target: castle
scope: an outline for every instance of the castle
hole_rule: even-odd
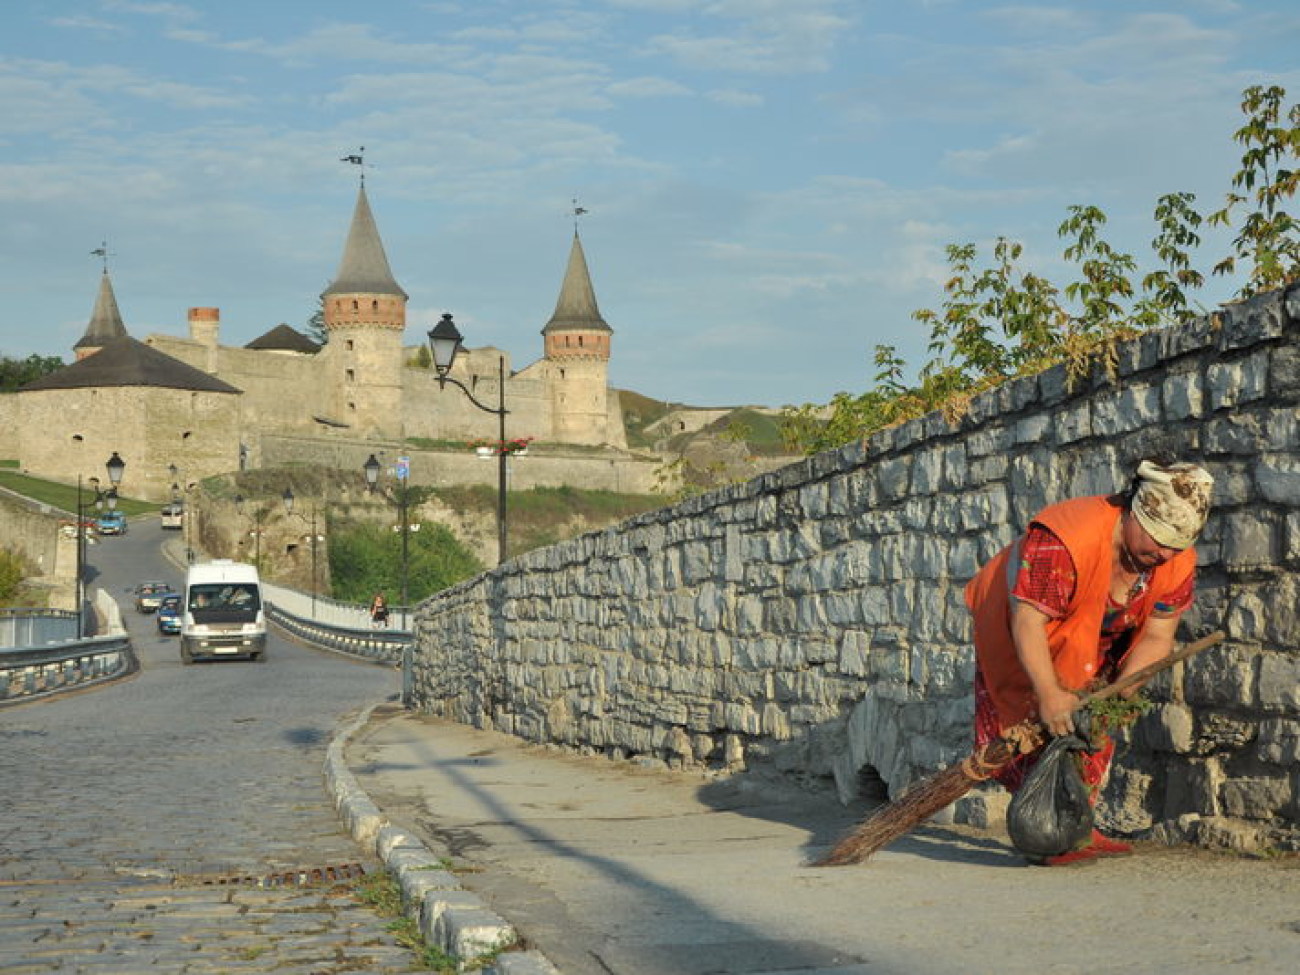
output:
[[[129,495],[163,500],[176,488],[214,474],[306,460],[358,468],[368,452],[391,458],[414,450],[410,441],[439,443],[498,438],[497,418],[454,389],[441,389],[435,370],[418,365],[418,348],[404,348],[407,294],[394,279],[362,179],[338,271],[320,299],[328,342],[322,346],[284,324],[240,348],[221,345],[219,308],[191,307],[186,337],[153,333],[140,342],[127,333],[106,266],[87,330],[74,347],[77,361],[0,399],[0,455],[18,457],[24,471],[63,481],[103,476],[103,461],[115,451],[129,463]],[[505,351],[489,347],[463,351],[449,373],[482,403],[507,405],[506,436],[575,449],[566,461],[535,466],[522,483],[572,483],[577,468],[614,472],[588,484],[623,490],[646,490],[652,479],[646,460],[629,456],[618,394],[607,386],[612,330],[601,317],[577,226],[553,315],[543,328],[543,357],[515,372]],[[463,447],[435,464],[443,480],[480,480]]]

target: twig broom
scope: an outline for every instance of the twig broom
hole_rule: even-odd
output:
[[[1039,722],[1026,720],[1008,729],[1002,737],[978,750],[959,763],[948,767],[919,782],[894,801],[877,810],[837,843],[815,866],[838,866],[858,863],[919,825],[966,793],[977,784],[993,776],[1019,754],[1034,750],[1046,739],[1046,730]],[[1075,710],[1082,709],[1092,702],[1113,696],[1226,639],[1223,630],[1215,632],[1172,652],[1164,658],[1129,674],[1094,692],[1081,696]]]

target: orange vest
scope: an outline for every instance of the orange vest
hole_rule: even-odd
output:
[[[1031,520],[1056,534],[1071,556],[1077,576],[1074,593],[1063,617],[1047,621],[1048,644],[1059,681],[1070,690],[1082,689],[1094,678],[1098,665],[1101,628],[1108,600],[1111,577],[1114,529],[1124,509],[1108,502],[1105,496],[1076,498],[1047,507]],[[1036,700],[1029,677],[1019,662],[1010,628],[1010,589],[1019,570],[1021,538],[989,561],[965,587],[965,600],[973,615],[976,658],[1004,729],[1036,712]],[[1196,553],[1191,547],[1153,570],[1147,585],[1130,606],[1142,630],[1154,607],[1157,595],[1173,592],[1196,568]]]

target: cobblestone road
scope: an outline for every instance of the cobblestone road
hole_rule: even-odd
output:
[[[160,558],[161,530],[150,520],[92,547],[89,562],[101,574],[94,582],[116,596],[143,668],[138,676],[112,686],[0,710],[0,973],[176,973],[391,973],[411,970],[413,954],[397,946],[384,921],[329,878],[377,868],[344,831],[326,794],[321,771],[328,739],[344,714],[397,693],[395,671],[304,649],[271,637],[266,664],[238,661],[182,666],[175,637],[157,636],[153,617],[137,614],[128,591],[139,580],[159,578],[180,586],[184,573]],[[259,886],[257,880],[319,873],[324,883]]]

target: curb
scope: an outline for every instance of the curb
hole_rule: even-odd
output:
[[[372,704],[337,730],[327,750],[323,774],[341,819],[361,847],[374,853],[397,878],[406,915],[415,921],[425,941],[460,959],[472,959],[520,941],[514,926],[491,910],[478,896],[463,888],[456,877],[445,869],[446,859],[435,855],[413,833],[390,822],[359,785],[346,764],[344,752],[351,737],[368,723],[378,704]],[[562,975],[539,951],[502,951],[481,971],[486,975]]]

